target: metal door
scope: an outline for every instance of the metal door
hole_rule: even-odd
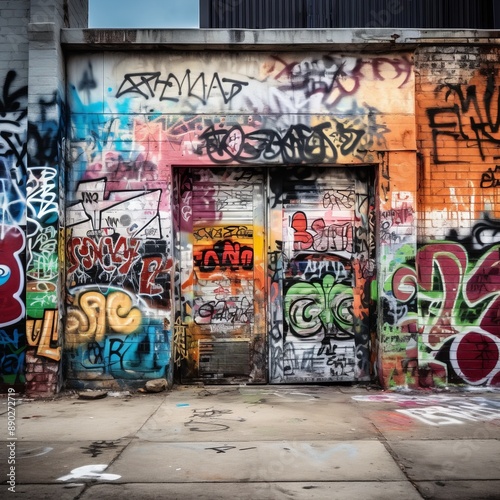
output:
[[[270,174],[269,186],[270,192],[269,242],[272,250],[269,257],[269,336],[270,348],[269,365],[270,381],[276,383],[353,381],[369,378],[370,352],[370,299],[369,290],[374,271],[374,251],[373,232],[370,228],[370,214],[374,213],[372,199],[369,193],[370,177],[368,168],[318,168],[297,167],[273,169]]]
[[[264,216],[265,212],[264,193],[264,175],[260,169],[221,168],[194,168],[178,170],[179,210],[180,282],[177,289],[178,311],[175,328],[176,360],[181,369],[183,382],[199,380],[218,383],[266,382],[265,331],[265,311]]]

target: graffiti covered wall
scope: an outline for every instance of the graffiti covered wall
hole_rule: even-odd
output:
[[[108,109],[102,95],[102,71],[95,71],[96,62],[87,61],[83,67],[76,64],[69,83],[71,107],[70,158],[66,212],[66,287],[67,291],[65,337],[69,384],[76,386],[116,387],[119,380],[138,381],[162,377],[171,379],[170,360],[170,323],[172,248],[170,212],[171,168],[167,160],[169,148],[161,124],[154,124],[127,113],[127,106]]]
[[[180,225],[178,233],[180,249],[180,278],[176,288],[176,364],[180,369],[183,380],[203,380],[233,383],[237,380],[258,383],[266,382],[265,351],[266,325],[264,197],[265,173],[261,168],[205,168],[181,169],[179,183],[179,203]]]
[[[225,381],[223,371],[256,381],[291,382],[380,380],[384,387],[434,387],[452,384],[496,385],[500,383],[499,271],[500,101],[499,49],[486,46],[423,46],[414,52],[340,54],[325,52],[110,52],[74,53],[68,56],[66,97],[55,83],[54,92],[30,93],[28,124],[28,91],[22,76],[9,68],[0,75],[0,194],[2,198],[0,245],[0,298],[4,314],[0,322],[1,384],[56,392],[64,359],[68,384],[74,387],[116,387],[143,383],[146,379],[165,377],[172,381],[174,367],[192,379],[204,374]],[[222,352],[219,339],[232,347]],[[195,194],[196,183],[207,191]]]
[[[2,311],[0,322],[0,385],[3,389],[9,387],[23,388],[25,381],[25,360],[27,343],[25,325],[26,308],[25,299],[26,259],[26,206],[27,152],[26,148],[28,123],[27,118],[27,86],[19,85],[16,71],[11,70],[0,76],[2,88],[0,103],[0,198],[1,202],[0,217],[0,307]]]
[[[499,183],[496,178],[499,171],[500,80],[497,47],[430,47],[420,49],[415,57],[418,74],[416,93],[419,128],[418,144],[422,154],[419,181],[420,218],[419,223],[419,248],[416,260],[402,253],[391,269],[391,275],[384,285],[384,343],[394,351],[394,356],[386,366],[384,381],[389,386],[407,385],[429,387],[453,384],[480,385],[498,385],[500,381],[500,328],[498,318],[500,303],[500,281],[499,264],[500,238]]]
[[[274,382],[321,382],[371,380],[370,353],[371,345],[370,330],[375,310],[370,288],[376,277],[375,252],[375,219],[369,215],[374,212],[373,171],[368,168],[345,169],[338,167],[332,169],[310,168],[286,169],[286,176],[280,175],[280,169],[272,169],[271,180],[273,196],[271,214],[272,221],[270,241],[280,248],[270,264],[269,289],[271,323],[270,340],[270,379]]]
[[[260,182],[267,193],[273,190],[274,208],[282,201],[276,190],[281,180],[280,165],[373,165],[365,179],[364,196],[348,195],[351,221],[341,220],[359,233],[372,230],[372,243],[360,236],[358,243],[349,242],[359,261],[335,288],[349,285],[355,289],[354,298],[330,312],[315,312],[317,323],[335,313],[348,318],[368,318],[351,325],[348,336],[358,340],[349,347],[334,347],[329,328],[338,329],[340,322],[319,328],[315,335],[321,351],[317,361],[296,360],[300,365],[323,366],[317,373],[348,373],[347,378],[368,379],[371,375],[372,352],[377,352],[376,325],[367,308],[370,303],[370,285],[375,277],[374,234],[380,230],[368,219],[382,193],[388,221],[383,227],[385,239],[400,238],[411,248],[415,244],[413,189],[394,182],[391,171],[415,174],[414,74],[411,54],[345,56],[340,54],[280,53],[121,53],[73,54],[68,61],[68,94],[71,122],[66,219],[67,287],[65,340],[71,379],[73,384],[112,384],[121,379],[138,380],[171,372],[172,359],[180,366],[201,350],[192,329],[199,330],[201,310],[205,330],[222,336],[220,320],[205,318],[208,305],[200,310],[199,303],[222,303],[224,286],[216,287],[210,269],[197,261],[196,238],[200,228],[224,226],[224,230],[239,224],[237,215],[214,216],[230,209],[228,190],[216,185],[200,199],[208,205],[193,217],[192,186],[181,179],[179,167],[277,167],[272,177],[266,171]],[[259,333],[247,355],[261,365],[248,371],[265,381],[267,336],[276,326],[284,305],[278,301],[266,318],[264,307],[257,311]],[[258,277],[259,302],[272,285],[275,258],[282,250],[283,237],[259,228],[256,243],[262,254],[268,237],[268,255],[254,255],[255,262],[270,261],[268,284]],[[344,239],[328,204],[321,209],[328,222],[321,237],[318,222],[301,230],[318,244],[330,234],[333,242]],[[280,229],[288,216],[265,205],[262,214]],[[234,284],[250,283],[247,268],[232,263]],[[327,265],[318,264],[320,275],[312,274],[329,288],[332,275]],[[215,292],[208,299],[193,295],[193,285]],[[335,254],[346,250],[335,247],[321,252],[335,260]],[[366,192],[368,185],[377,192],[370,208]],[[191,262],[194,272],[178,266],[182,261]],[[287,293],[291,296],[306,288],[297,286]],[[297,218],[286,231],[297,232]],[[346,196],[340,187],[330,197]],[[172,331],[176,356],[170,356]],[[407,213],[403,222],[394,213]],[[287,380],[278,374],[274,381]],[[291,276],[286,286],[292,288]]]
[[[64,272],[59,251],[61,233],[59,229],[64,222],[60,203],[64,179],[62,172],[65,128],[64,87],[64,73],[62,53],[54,36],[30,36],[28,27],[30,22],[53,34],[58,32],[58,13],[64,10],[63,1],[54,0],[39,2],[22,0],[2,4],[0,82],[2,90],[0,101],[0,186],[2,228],[0,232],[1,278],[0,298],[2,309],[0,324],[1,339],[1,386],[23,390],[28,394],[51,395],[59,390],[62,381],[61,360],[62,346],[60,334],[60,295],[59,278]]]

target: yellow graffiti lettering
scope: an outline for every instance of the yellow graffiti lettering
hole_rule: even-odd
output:
[[[27,337],[28,345],[35,347],[37,347],[36,354],[57,361],[59,361],[61,357],[61,348],[58,344],[58,312],[54,310],[45,310],[43,320],[27,320]]]
[[[89,329],[84,331],[80,330],[79,333],[85,336],[92,337],[97,341],[102,341],[105,333],[105,313],[106,315],[105,306],[106,298],[101,294],[97,292],[85,292],[80,299],[80,307],[86,315],[89,321]]]
[[[108,297],[106,309],[109,327],[118,333],[127,334],[134,332],[141,323],[142,315],[138,309],[132,306],[132,300],[128,295],[122,292],[117,292]]]
[[[113,332],[127,335],[136,331],[142,322],[142,312],[133,305],[131,297],[123,292],[115,292],[107,296],[95,291],[82,293],[77,302],[78,306],[68,308],[65,331],[67,345],[77,345],[85,342],[102,341],[106,333]]]

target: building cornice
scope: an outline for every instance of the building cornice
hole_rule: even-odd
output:
[[[305,50],[311,48],[333,50],[405,50],[421,45],[500,45],[500,30],[459,30],[421,29],[360,28],[358,29],[287,29],[253,30],[235,29],[230,30],[210,29],[63,29],[61,33],[61,43],[65,48],[73,50],[116,50],[129,49],[212,50]]]

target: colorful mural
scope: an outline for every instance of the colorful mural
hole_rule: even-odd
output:
[[[47,395],[61,390],[63,379],[72,388],[135,388],[152,378],[220,383],[290,383],[379,381],[384,388],[420,388],[500,385],[500,101],[499,48],[484,41],[439,45],[427,38],[416,47],[396,38],[374,45],[350,45],[347,53],[328,51],[323,44],[298,44],[293,48],[194,51],[178,45],[175,50],[129,50],[126,42],[111,53],[96,38],[87,52],[67,50],[51,62],[51,75],[38,83],[31,66],[39,50],[3,64],[0,85],[0,389]]]
[[[18,390],[23,390],[25,381],[25,360],[27,343],[25,329],[26,305],[25,301],[26,259],[26,196],[27,168],[27,87],[16,85],[16,71],[10,71],[2,77],[2,91],[0,99],[0,236],[0,307],[2,311],[0,322],[0,388],[6,391],[8,387],[14,387]]]
[[[419,180],[420,217],[419,248],[416,259],[404,245],[398,251],[388,267],[390,271],[383,288],[383,364],[385,368],[382,379],[385,386],[444,387],[450,384],[484,386],[500,384],[500,360],[498,314],[500,299],[499,255],[500,229],[496,175],[498,166],[500,92],[497,70],[491,61],[498,58],[498,48],[489,48],[471,57],[467,65],[458,62],[471,54],[464,49],[453,48],[454,60],[448,64],[446,79],[432,71],[431,65],[439,56],[423,50],[416,62],[421,69],[417,83],[417,118],[420,123],[418,140],[422,153]]]
[[[71,112],[71,149],[67,199],[67,301],[66,340],[71,339],[71,380],[78,385],[80,380],[120,378],[122,361],[109,356],[108,336],[120,335],[106,317],[108,297],[121,287],[132,304],[121,312],[124,320],[133,312],[168,323],[167,339],[173,326],[174,361],[186,378],[209,378],[246,377],[251,381],[266,381],[266,346],[268,333],[277,327],[265,314],[264,243],[266,169],[260,181],[256,171],[234,169],[238,165],[376,163],[372,151],[414,148],[413,64],[408,54],[362,57],[323,54],[313,59],[299,54],[277,55],[265,54],[147,54],[122,57],[112,54],[74,55],[68,63],[69,101]],[[321,364],[336,359],[338,377],[364,379],[370,378],[370,328],[368,319],[366,278],[374,273],[373,243],[367,243],[369,202],[341,189],[329,190],[323,203],[324,229],[319,228],[319,219],[304,234],[323,234],[326,246],[329,233],[339,255],[345,253],[345,262],[337,261],[337,288],[342,287],[351,290],[333,309],[336,337],[351,347],[335,346],[324,339]],[[137,318],[137,328],[121,339],[129,343],[128,353],[138,352],[147,327]],[[326,215],[339,203],[349,203],[353,211],[348,219],[335,222]],[[221,174],[206,170],[171,173],[172,166],[232,166]],[[287,298],[301,291],[288,280],[282,305],[290,317],[298,306]],[[298,235],[301,222],[299,209],[289,229]],[[300,339],[299,325],[289,320],[283,324]],[[128,368],[128,378],[141,378],[147,371]],[[313,269],[304,275],[303,286],[313,286]],[[374,87],[384,85],[387,97],[375,96]],[[242,214],[245,198],[253,202],[247,217]],[[217,356],[218,340],[225,340],[225,353]],[[237,182],[238,196],[231,195],[230,182]],[[278,188],[276,172],[271,178],[271,190]],[[90,294],[102,294],[102,303],[92,300]],[[330,289],[320,269],[317,279]],[[375,181],[364,180],[363,193]],[[202,182],[204,192],[197,193],[195,186]],[[275,193],[275,205],[283,193]],[[358,260],[349,262],[354,253]]]
[[[500,333],[498,321],[498,313],[500,302],[500,276],[498,272],[499,245],[493,245],[478,258],[471,258],[465,246],[457,243],[444,242],[423,246],[418,252],[416,265],[401,264],[396,266],[391,277],[386,283],[384,300],[385,306],[385,346],[397,353],[405,352],[399,359],[402,371],[389,374],[391,383],[428,387],[452,384],[487,385],[498,383],[500,368]],[[418,316],[413,312],[418,305]]]
[[[142,363],[140,354],[147,329],[145,318],[168,325],[161,340],[150,338],[151,350],[161,351],[173,332],[173,356],[163,367],[171,378],[170,362],[188,379],[268,381],[269,371],[273,382],[328,380],[368,380],[372,375],[376,333],[370,287],[375,275],[375,168],[327,175],[311,209],[300,206],[303,193],[280,184],[284,175],[296,177],[298,184],[313,188],[324,175],[309,167],[320,164],[378,164],[377,150],[388,158],[390,152],[415,150],[413,64],[410,53],[359,57],[328,53],[313,57],[302,53],[273,55],[268,53],[172,54],[147,53],[122,57],[115,54],[71,55],[68,66],[68,96],[71,113],[70,160],[66,211],[67,293],[66,337],[73,384],[158,375],[157,364],[151,372]],[[137,314],[133,332],[117,332],[108,317],[108,302],[121,289],[129,304],[119,315],[124,321]],[[119,335],[131,358],[121,359],[111,344]],[[385,165],[384,190],[392,195],[389,165]],[[299,173],[283,169],[292,163],[307,166]],[[281,274],[278,296],[274,291],[276,275]],[[295,206],[284,203],[288,196],[296,196]],[[264,277],[267,259],[271,276],[268,283]],[[283,367],[295,364],[295,377]],[[400,208],[388,201],[388,211]],[[283,353],[297,351],[293,359]]]
[[[172,381],[171,361],[171,288],[172,248],[170,210],[171,175],[167,157],[168,148],[161,127],[146,123],[132,116],[116,114],[107,125],[102,122],[102,114],[94,114],[104,103],[89,99],[88,91],[96,86],[90,63],[82,74],[78,89],[83,98],[71,114],[71,167],[69,171],[66,216],[66,298],[65,343],[68,360],[67,380],[71,386],[120,387],[120,380],[141,384],[147,379],[165,377]]]
[[[350,55],[327,52],[204,52],[73,53],[67,59],[69,123],[64,124],[64,101],[57,93],[34,104],[36,120],[27,125],[26,88],[16,86],[16,73],[6,73],[0,108],[0,164],[3,202],[0,246],[2,299],[8,315],[1,325],[2,382],[54,386],[63,356],[68,362],[67,384],[78,387],[114,387],[166,376],[172,383],[174,368],[185,381],[248,382],[380,381],[384,387],[431,387],[451,384],[498,385],[500,378],[499,286],[497,273],[500,238],[498,124],[500,93],[496,48],[477,49],[473,56],[454,46],[442,75],[432,70],[443,54],[424,46],[414,52]],[[38,364],[53,377],[39,380],[32,376]],[[64,261],[64,295],[59,279]]]

